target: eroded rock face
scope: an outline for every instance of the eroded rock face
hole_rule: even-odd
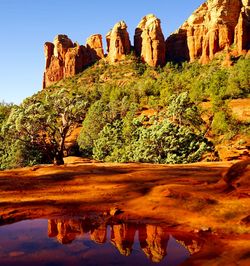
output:
[[[126,55],[128,55],[131,51],[131,46],[128,32],[127,31],[127,26],[125,22],[121,21],[116,24],[115,25],[113,29],[106,36],[107,43],[108,59],[109,63],[113,63],[124,59]]]
[[[92,57],[92,61],[96,61],[103,58],[104,57],[104,53],[102,40],[102,36],[99,34],[93,34],[95,35],[91,35],[87,40],[86,44],[87,50],[88,48]]]
[[[182,61],[186,60],[191,62],[199,58],[201,63],[206,63],[213,59],[215,53],[223,50],[227,51],[234,42],[238,48],[239,54],[244,49],[250,49],[246,47],[249,43],[247,31],[249,30],[249,10],[249,1],[243,0],[208,0],[197,9],[180,28],[166,40],[167,60]]]
[[[250,50],[250,0],[242,0],[242,6],[237,26],[235,30],[235,42],[237,46],[238,52],[240,54],[244,53],[249,50]]]
[[[142,61],[154,67],[159,65],[162,66],[165,64],[166,60],[165,41],[164,36],[162,32],[160,20],[151,14],[142,18],[141,22],[138,25],[135,31],[134,42],[135,52],[137,56],[141,57]]]
[[[44,44],[45,61],[46,59],[44,76],[43,83],[43,89],[58,81],[64,78],[73,76],[83,71],[86,66],[90,65],[104,57],[104,54],[102,44],[102,38],[100,34],[96,34],[88,37],[86,46],[75,44],[65,35],[59,35],[55,38],[53,43],[47,42]]]

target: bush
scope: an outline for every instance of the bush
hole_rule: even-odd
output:
[[[151,126],[148,127],[144,126],[142,122],[134,118],[133,123],[135,129],[131,135],[127,138],[123,133],[124,123],[118,120],[111,124],[106,125],[100,133],[98,138],[94,144],[93,154],[94,158],[102,161],[127,162],[142,162],[165,163],[188,163],[200,160],[203,153],[211,149],[212,145],[203,136],[194,134],[191,130],[186,127],[176,125],[167,120],[160,122],[156,122]]]

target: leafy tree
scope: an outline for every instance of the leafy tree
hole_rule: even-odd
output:
[[[87,103],[84,98],[84,95],[73,93],[65,89],[60,90],[52,91],[44,91],[44,93],[26,99],[21,105],[14,108],[13,109],[3,129],[6,134],[10,134],[14,140],[18,140],[26,145],[34,147],[38,147],[38,149],[43,151],[50,162],[54,161],[54,163],[59,165],[64,163],[63,160],[63,153],[65,146],[65,139],[72,131],[77,122],[82,121],[86,111]]]
[[[201,118],[199,111],[197,107],[190,99],[187,92],[183,92],[176,96],[177,95],[175,95],[170,98],[170,102],[167,108],[167,115],[172,121],[172,122],[177,124],[181,126],[188,126],[192,128],[194,128],[200,131],[200,127],[203,123],[203,121]]]
[[[107,124],[99,134],[99,138],[95,141],[94,154],[94,158],[100,160],[122,162],[126,161],[135,162],[173,163],[188,163],[200,160],[203,153],[211,149],[212,145],[203,136],[194,134],[191,130],[186,127],[173,124],[168,120],[157,122],[149,127],[144,126],[142,122],[135,119],[133,120],[135,130],[128,140],[123,133],[124,122],[118,120],[111,124]]]
[[[90,107],[83,122],[81,131],[77,141],[79,146],[83,152],[88,154],[92,154],[92,149],[94,145],[94,141],[98,138],[99,133],[107,123],[112,121],[110,117],[109,110],[108,106],[103,101],[99,100],[92,105]]]

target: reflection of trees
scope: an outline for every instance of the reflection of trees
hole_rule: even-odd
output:
[[[111,242],[119,251],[122,255],[127,256],[131,254],[137,229],[139,233],[139,240],[141,248],[148,258],[153,262],[161,262],[167,254],[167,248],[170,234],[166,228],[156,225],[138,225],[130,223],[119,224],[111,225]],[[48,237],[56,237],[61,244],[70,244],[78,236],[82,235],[89,232],[90,234],[90,239],[99,244],[104,244],[107,240],[107,223],[99,224],[88,219],[72,220],[74,219],[64,220],[57,219],[48,221]],[[202,243],[197,239],[178,233],[177,234],[173,234],[174,238],[190,252],[191,255],[199,251]]]

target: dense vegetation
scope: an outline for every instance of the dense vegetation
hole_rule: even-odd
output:
[[[213,150],[212,144],[207,138],[216,140],[217,136],[222,135],[228,138],[232,137],[240,131],[245,134],[248,125],[234,120],[227,105],[228,100],[236,98],[244,98],[249,97],[250,89],[250,59],[240,59],[231,67],[222,67],[220,61],[216,60],[204,66],[197,63],[177,65],[169,63],[163,68],[153,69],[137,61],[130,55],[125,61],[115,65],[109,65],[102,60],[80,74],[71,78],[63,80],[27,99],[19,106],[8,105],[4,103],[0,104],[0,169],[12,167],[52,162],[59,164],[63,163],[63,153],[65,149],[65,141],[74,128],[82,124],[82,128],[78,141],[82,156],[89,156],[102,161],[172,163],[186,163],[200,160],[206,152]],[[211,101],[211,108],[204,113],[201,103]]]

